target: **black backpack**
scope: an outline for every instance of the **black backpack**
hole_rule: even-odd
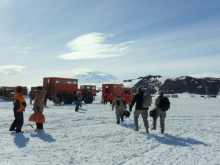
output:
[[[155,117],[157,117],[157,108],[153,108],[155,109],[150,110],[149,115],[154,118]]]
[[[166,97],[160,97],[160,102],[158,106],[158,108],[162,110],[163,111],[167,111],[170,107],[170,103],[168,98]]]

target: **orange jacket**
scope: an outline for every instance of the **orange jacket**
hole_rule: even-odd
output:
[[[16,92],[13,97],[13,102],[14,106],[13,110],[19,112],[23,112],[25,110],[26,104],[25,100],[21,93],[17,92]]]

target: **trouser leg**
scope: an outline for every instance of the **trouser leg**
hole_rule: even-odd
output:
[[[138,120],[140,113],[138,110],[135,110],[134,113],[134,124],[137,131],[138,129]]]
[[[24,122],[23,113],[24,112],[16,112],[16,121],[17,119],[16,126],[16,132],[21,132],[21,128],[22,128]]]
[[[160,114],[160,123],[161,129],[161,133],[164,133],[165,129],[165,124],[166,112],[164,112]]]
[[[144,125],[146,129],[147,131],[149,127],[149,126],[147,118],[148,116],[148,111],[147,110],[143,110],[141,113],[141,115],[143,119]]]
[[[79,106],[78,102],[75,106],[75,111],[78,111],[79,107]]]
[[[120,124],[120,116],[121,115],[117,114],[116,115],[117,124]]]
[[[153,117],[152,127],[153,125],[152,129],[155,129],[156,131],[157,118],[159,117]]]
[[[43,129],[43,123],[36,123],[37,129]]]

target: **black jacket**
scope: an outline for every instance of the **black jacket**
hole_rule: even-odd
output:
[[[136,103],[135,110],[142,110],[143,108],[142,109],[143,96],[144,92],[142,91],[139,92],[139,93],[135,95],[131,103],[129,110],[131,111],[133,106],[134,106],[135,102]]]

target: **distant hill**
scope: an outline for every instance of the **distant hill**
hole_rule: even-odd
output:
[[[153,93],[159,90],[163,90],[166,93],[172,94],[176,93],[180,93],[201,94],[208,94],[215,95],[219,93],[220,85],[220,78],[213,78],[209,77],[205,78],[195,78],[188,76],[183,76],[175,78],[163,78],[162,76],[158,75],[154,76],[150,75],[144,77],[140,77],[136,79],[124,80],[123,82],[124,86],[128,86],[133,87],[134,90],[138,90],[136,89],[140,87],[146,89],[148,88],[153,89],[152,92]]]
[[[94,71],[92,72],[86,72],[82,74],[79,74],[73,77],[74,78],[78,79],[80,85],[85,84],[91,85],[95,85],[99,87],[104,83],[119,83],[120,81],[119,79],[110,74],[105,73],[98,71]]]

